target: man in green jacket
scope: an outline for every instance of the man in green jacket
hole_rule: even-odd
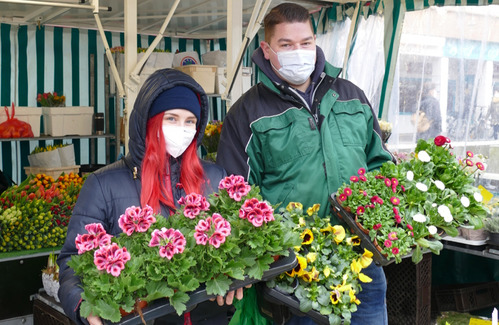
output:
[[[320,202],[320,216],[330,215],[328,197],[361,168],[369,171],[380,167],[382,163],[392,160],[392,156],[383,144],[377,119],[363,91],[349,81],[338,78],[340,70],[327,63],[321,49],[316,46],[315,38],[307,9],[295,4],[285,3],[272,9],[264,19],[265,38],[251,58],[260,69],[260,82],[243,95],[231,108],[224,121],[216,162],[223,166],[229,174],[243,175],[249,183],[258,185],[264,198],[273,204],[281,203],[284,207],[290,202],[300,202],[306,208]],[[386,281],[382,268],[373,264],[363,272],[373,279],[358,296],[361,303],[352,317],[352,324],[387,324],[385,297],[386,293]],[[297,324],[306,324],[310,320],[300,319]]]

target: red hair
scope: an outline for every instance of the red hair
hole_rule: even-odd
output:
[[[171,186],[170,173],[170,156],[166,150],[166,143],[162,132],[163,114],[158,114],[148,120],[146,136],[146,149],[142,163],[141,178],[142,189],[141,190],[141,206],[150,205],[156,214],[161,212],[161,202],[173,210],[176,209]],[[204,171],[197,153],[197,143],[196,137],[182,155],[180,175],[180,182],[186,194],[195,193],[202,194],[202,186],[204,183]]]

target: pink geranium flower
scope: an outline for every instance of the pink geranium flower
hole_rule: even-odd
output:
[[[156,219],[153,214],[153,210],[150,206],[146,205],[146,207],[142,209],[143,208],[133,206],[126,209],[124,214],[121,215],[118,222],[121,229],[130,237],[134,232],[146,232],[152,224],[156,222]]]
[[[239,211],[239,218],[246,219],[252,223],[256,227],[260,227],[263,223],[267,223],[274,220],[273,209],[267,202],[263,201],[259,201],[255,198],[253,198],[244,202]]]
[[[241,201],[242,197],[246,196],[249,192],[251,190],[251,186],[246,182],[245,182],[243,177],[239,175],[230,175],[221,180],[219,184],[219,189],[225,189],[231,198],[238,202]]]
[[[208,211],[210,206],[210,205],[204,196],[195,193],[191,193],[181,198],[178,202],[180,205],[184,205],[184,216],[189,217],[187,218],[193,219],[198,216],[201,211]]]
[[[168,229],[164,227],[160,229],[162,230],[156,229],[152,232],[151,239],[148,246],[153,247],[160,246],[159,251],[159,255],[164,258],[171,260],[175,254],[180,254],[185,250],[186,240],[183,234],[178,230],[171,228]]]
[[[90,224],[86,224],[85,228],[89,234],[80,235],[79,233],[75,239],[76,248],[78,249],[78,254],[82,254],[86,252],[97,248],[102,246],[109,245],[111,241],[112,235],[107,234],[102,224],[98,223],[94,223]]]
[[[231,232],[231,228],[230,223],[219,214],[215,212],[212,216],[205,219],[199,221],[195,228],[194,239],[195,237],[197,245],[205,245],[208,243],[218,249],[225,241],[227,236],[229,236]]]
[[[120,275],[121,272],[125,267],[126,262],[130,260],[130,255],[125,247],[121,248],[115,243],[105,246],[100,247],[94,254],[94,263],[97,267],[98,270],[106,270],[106,272],[116,277]]]

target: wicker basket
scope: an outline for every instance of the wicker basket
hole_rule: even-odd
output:
[[[40,167],[24,167],[26,175],[28,176],[32,174],[44,174],[48,176],[52,176],[55,179],[59,177],[62,173],[68,174],[72,172],[73,173],[79,173],[79,171],[80,165],[73,165],[75,166],[57,167],[52,168]]]

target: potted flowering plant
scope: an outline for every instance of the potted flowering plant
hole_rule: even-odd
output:
[[[66,99],[64,95],[59,95],[55,92],[49,92],[47,93],[42,93],[44,94],[39,93],[37,96],[37,102],[39,102],[42,107],[60,107],[65,106],[65,99]]]
[[[189,194],[179,200],[180,207],[176,213],[167,219],[160,215],[154,215],[150,207],[129,207],[119,219],[119,226],[124,232],[116,237],[108,235],[101,224],[90,224],[85,227],[88,233],[77,235],[76,244],[79,251],[68,263],[81,278],[83,289],[80,313],[85,317],[91,313],[114,322],[121,320],[120,308],[127,312],[133,310],[139,300],[150,302],[160,298],[168,298],[168,304],[180,315],[186,310],[191,295],[195,290],[205,288],[204,300],[214,295],[223,295],[230,290],[234,280],[245,281],[243,285],[263,279],[271,268],[275,255],[290,256],[289,249],[299,243],[299,237],[286,229],[279,214],[274,214],[274,208],[260,197],[258,187],[249,186],[241,176],[232,175],[220,181],[218,194],[212,194],[207,198],[197,194]]]
[[[205,158],[210,161],[216,161],[216,154],[218,149],[218,145],[220,140],[220,136],[222,128],[223,122],[217,120],[213,120],[208,123],[205,129],[204,136],[202,142],[202,144],[205,149],[207,153]]]
[[[320,218],[317,213],[320,205],[317,204],[307,209],[305,215],[302,204],[291,202],[282,212],[293,231],[299,234],[302,240],[301,244],[295,247],[295,251],[298,261],[298,266],[266,283],[269,288],[274,288],[283,294],[294,295],[293,299],[282,299],[283,302],[290,302],[291,306],[304,313],[312,313],[308,316],[321,317],[328,320],[329,324],[341,324],[342,320],[347,324],[350,320],[352,312],[357,311],[357,305],[361,303],[355,295],[362,290],[360,282],[371,282],[370,278],[362,273],[362,269],[368,267],[372,262],[372,253],[366,250],[360,250],[360,240],[357,235],[353,235],[341,225],[331,225],[329,218]],[[278,299],[279,293],[266,291]]]
[[[432,141],[419,140],[412,158],[402,161],[396,165],[391,162],[384,163],[380,169],[367,173],[362,167],[357,174],[350,178],[350,184],[345,184],[338,190],[337,199],[342,208],[350,211],[357,224],[353,229],[358,233],[362,227],[374,245],[385,258],[381,263],[387,263],[391,261],[400,262],[403,256],[412,254],[412,260],[416,263],[422,259],[422,250],[427,248],[438,255],[443,246],[440,242],[439,229],[451,236],[457,236],[459,227],[465,224],[471,225],[477,229],[482,227],[487,211],[482,202],[483,198],[479,190],[473,186],[474,180],[473,174],[478,170],[484,170],[484,163],[470,161],[473,153],[468,151],[465,159],[457,159],[451,151],[450,139],[439,135]],[[338,203],[331,200],[333,204]]]

